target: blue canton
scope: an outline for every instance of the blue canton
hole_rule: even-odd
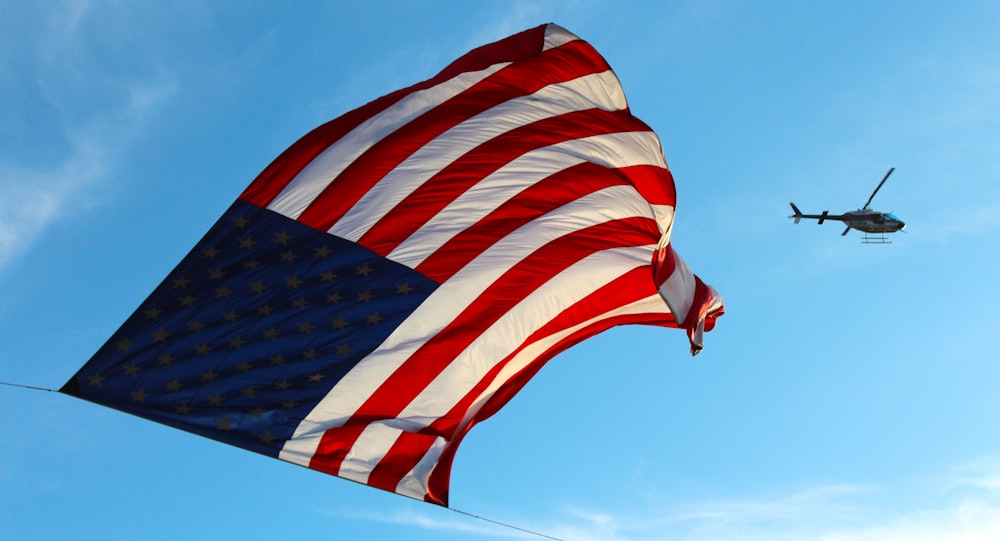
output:
[[[301,420],[348,371],[386,339],[437,287],[435,281],[347,240],[317,231],[276,213],[238,200],[118,331],[64,387],[63,392],[260,453],[275,457]]]

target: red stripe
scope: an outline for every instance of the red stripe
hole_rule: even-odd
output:
[[[297,220],[318,230],[327,230],[361,199],[379,180],[413,153],[444,132],[471,117],[513,98],[533,94],[545,86],[608,70],[608,66],[596,51],[583,41],[575,41],[546,52],[538,57],[524,60],[499,71],[460,94],[451,98],[380,140],[355,160],[319,194]]]
[[[438,81],[443,81],[464,73],[479,71],[500,63],[513,62],[527,58],[535,57],[541,54],[547,30],[550,24],[545,24],[523,31],[498,41],[484,45],[472,50],[454,61],[433,78]]]
[[[704,331],[709,331],[713,329],[717,318],[722,316],[725,312],[724,308],[719,308],[714,311],[710,312],[709,311],[715,298],[710,289],[698,276],[694,275],[695,285],[695,289],[691,308],[682,326],[683,328],[687,329],[689,338],[692,338],[699,323],[704,319]]]
[[[692,275],[695,282],[695,288],[692,294],[692,303],[683,322],[679,322],[679,327],[685,329],[692,346],[692,354],[697,353],[701,348],[695,344],[695,335],[699,324],[704,321],[704,332],[714,329],[716,319],[725,313],[724,308],[719,308],[714,311],[709,311],[715,299],[709,287],[696,275]],[[667,246],[660,247],[654,254],[653,267],[654,283],[658,289],[675,273],[677,264],[676,255],[669,243]]]
[[[621,307],[656,294],[656,290],[650,280],[648,266],[644,265],[633,269],[598,289],[563,311],[542,327],[533,332],[519,347],[498,364],[447,414],[442,416],[428,427],[427,432],[450,439],[467,411],[485,388],[492,384],[502,368],[524,349],[534,343]],[[493,413],[483,416],[481,412],[479,419],[484,419]],[[673,321],[672,314],[666,317]],[[663,318],[656,316],[657,321]]]
[[[705,319],[704,326],[704,331],[707,332],[713,330],[718,318],[725,314],[725,307],[720,305],[716,310],[709,311],[711,304],[716,302],[718,300],[711,292],[707,285],[702,282],[702,286],[708,291],[707,300],[703,305],[705,308],[704,315]],[[696,279],[700,281],[700,279],[696,275]]]
[[[417,464],[426,454],[433,445],[437,439],[434,435],[425,433],[403,432],[392,446],[385,456],[372,470],[367,480],[367,484],[385,490],[394,492],[400,482]]]
[[[503,388],[493,395],[484,407],[473,419],[454,435],[442,452],[430,476],[425,501],[447,506],[451,466],[456,452],[466,434],[479,422],[489,417],[501,408],[552,358],[568,348],[580,342],[615,326],[631,324],[642,324],[672,326],[674,321],[669,313],[659,314],[629,314],[611,317],[596,322],[568,336],[538,356],[534,362],[523,371],[506,382]]]
[[[619,173],[627,177],[643,198],[651,204],[675,206],[676,202],[676,191],[674,181],[671,173],[667,168],[650,165],[638,165],[627,167],[618,168]]]
[[[367,484],[390,491],[395,490],[400,481],[421,461],[439,437],[449,440],[448,447],[457,447],[456,432],[465,414],[486,388],[494,382],[504,367],[525,348],[536,342],[625,305],[656,294],[647,267],[643,266],[632,270],[612,281],[564,311],[543,327],[534,332],[528,340],[494,367],[446,414],[419,433],[403,433],[374,469]],[[599,321],[564,338],[504,383],[466,426],[463,433],[474,424],[491,416],[513,398],[550,358],[576,343],[616,325],[631,323],[649,323],[655,320],[672,322],[673,318],[667,313],[664,318],[654,314],[631,314]],[[439,476],[450,467],[450,463],[437,465],[433,474]]]
[[[480,145],[444,168],[411,193],[384,216],[360,239],[357,243],[385,256],[457,198],[488,176],[520,156],[534,150],[570,140],[619,132],[632,131],[636,126],[629,111],[609,111],[592,109],[573,112],[541,120],[509,131]]]
[[[339,475],[340,466],[356,440],[367,427],[367,423],[359,421],[337,428],[337,438],[327,437],[330,431],[325,433],[316,452],[310,459],[309,468],[336,476]]]
[[[652,265],[654,284],[658,288],[669,279],[676,269],[676,261],[674,252],[670,244],[658,248],[654,255]]]
[[[476,223],[450,239],[414,269],[441,284],[484,251],[504,237],[533,220],[588,194],[613,186],[632,184],[642,191],[664,190],[649,186],[663,181],[669,173],[664,169],[654,166],[634,166],[611,169],[589,162],[585,162],[546,177],[499,206]]]
[[[519,374],[516,379],[511,379],[503,391],[510,391],[509,395],[495,394],[488,404],[491,410],[498,409],[507,403],[549,360],[570,347],[586,339],[619,325],[644,324],[657,325],[650,321],[648,317],[640,314],[625,316],[618,316],[600,321],[565,340],[538,357],[536,362],[527,370]],[[447,507],[451,474],[451,466],[459,447],[467,434],[479,421],[489,416],[485,416],[464,426],[445,447],[441,453],[427,483],[427,495],[423,498],[426,501]]]
[[[668,322],[659,323],[650,319],[650,314],[635,314],[612,317],[596,323],[569,337],[541,355],[537,359],[528,369],[508,381],[508,385],[501,390],[508,394],[495,394],[490,400],[485,408],[491,411],[490,415],[507,403],[549,360],[573,345],[605,331],[613,327],[636,324],[669,326],[672,321],[667,313]],[[438,458],[427,484],[427,494],[423,500],[445,506],[448,506],[448,487],[451,474],[451,465],[457,451],[465,436],[476,424],[490,416],[484,415],[477,418],[462,428],[445,447]]]
[[[316,128],[300,139],[276,158],[271,164],[267,166],[238,198],[264,208],[287,186],[296,175],[321,153],[363,122],[381,112],[411,93],[432,85],[428,81],[409,88],[402,89],[377,99],[362,107],[349,112]]]
[[[307,164],[327,148],[335,143],[357,126],[412,93],[432,87],[465,72],[479,71],[497,63],[511,62],[540,54],[547,25],[542,25],[476,49],[462,56],[431,79],[391,93],[322,125],[300,139],[275,159],[248,187],[239,198],[265,208]]]
[[[346,449],[352,447],[364,426],[375,420],[394,418],[470,344],[483,332],[526,296],[563,270],[590,254],[611,248],[646,245],[658,238],[655,222],[647,218],[629,218],[600,224],[560,237],[540,248],[510,269],[473,301],[455,320],[426,342],[382,384],[344,425],[326,431],[312,460],[337,471]]]

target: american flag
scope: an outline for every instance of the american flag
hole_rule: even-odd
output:
[[[655,133],[631,114],[616,76],[591,45],[550,23],[473,50],[430,79],[375,100],[311,131],[270,164],[140,307],[61,391],[243,448],[421,500],[447,506],[450,469],[458,445],[474,425],[499,411],[554,354],[615,325],[637,323],[684,328],[695,352],[723,309],[721,297],[694,275],[670,245],[675,199],[674,184]]]

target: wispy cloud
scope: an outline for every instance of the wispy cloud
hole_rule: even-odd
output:
[[[131,99],[118,110],[104,113],[92,119],[84,126],[66,126],[69,151],[55,163],[45,163],[35,167],[24,167],[5,162],[0,164],[0,227],[0,270],[30,246],[47,227],[71,211],[67,206],[68,201],[74,201],[76,211],[94,200],[83,196],[83,192],[106,177],[113,168],[116,154],[143,122],[146,112],[162,95],[167,88],[160,84],[146,85],[138,84],[131,89]]]
[[[58,165],[41,170],[23,169],[0,163],[0,192],[3,196],[0,200],[0,269],[3,268],[35,241],[42,231],[59,216],[65,203],[73,193],[102,176],[105,170],[101,148],[77,148],[73,154]]]
[[[434,508],[434,511],[417,511],[408,509],[391,513],[328,511],[320,511],[324,514],[344,518],[410,526],[425,530],[465,534],[479,537],[498,538],[538,538],[529,533],[495,523],[489,519],[483,519],[473,516],[459,516],[465,514],[460,511],[448,516],[446,510]]]
[[[485,27],[477,39],[494,40],[543,24],[556,21],[549,20],[557,6],[550,3],[540,2],[530,2],[519,0],[505,5],[500,15],[493,19],[493,23]],[[466,45],[470,48],[483,44],[470,42]],[[570,4],[579,4],[579,2],[573,2]]]
[[[1000,539],[1000,458],[992,457],[972,461],[905,486],[832,485],[809,488],[771,497],[725,500],[678,504],[647,505],[641,510],[594,510],[581,506],[568,506],[543,518],[524,517],[510,521],[516,526],[567,541],[874,541],[989,541]],[[354,515],[358,519],[408,525],[421,529],[461,533],[486,538],[538,538],[517,530],[497,527],[469,518],[441,519],[438,510],[411,510],[389,515],[378,514]]]
[[[30,153],[34,158],[0,152],[0,271],[29,248],[50,225],[72,212],[87,208],[101,198],[88,195],[88,189],[98,185],[114,172],[122,150],[141,130],[150,115],[176,88],[175,80],[161,70],[152,75],[127,77],[100,72],[101,60],[89,47],[87,23],[96,16],[89,12],[90,3],[70,3],[67,10],[54,10],[33,43],[22,44],[27,54],[36,58],[30,80],[36,89],[33,125],[45,132],[35,134],[35,139],[49,142],[45,152]],[[93,107],[79,107],[81,95],[93,102]],[[89,60],[96,55],[99,61]]]

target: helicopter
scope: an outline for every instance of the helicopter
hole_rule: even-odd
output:
[[[790,203],[795,214],[788,218],[794,218],[794,223],[798,224],[801,218],[817,219],[819,224],[823,224],[827,220],[841,221],[847,225],[841,236],[845,236],[853,228],[864,232],[862,243],[888,244],[892,242],[886,239],[885,234],[905,230],[906,224],[891,213],[881,212],[868,208],[875,195],[893,172],[895,167],[891,167],[875,189],[864,206],[860,209],[837,215],[832,215],[825,211],[818,215],[812,214],[803,214],[794,203]]]

